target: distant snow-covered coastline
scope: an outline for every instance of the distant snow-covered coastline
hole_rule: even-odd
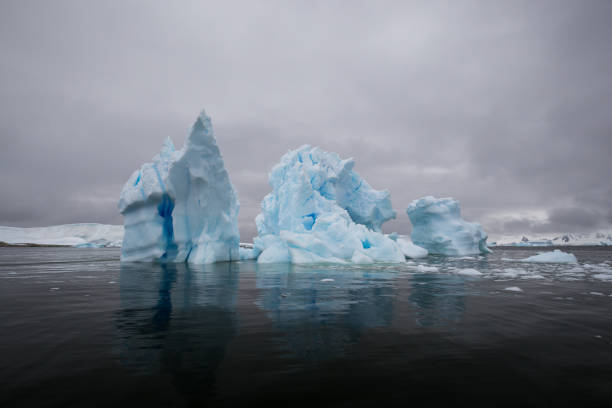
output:
[[[599,232],[581,233],[573,233],[551,234],[545,235],[541,234],[535,235],[509,235],[493,236],[488,245],[491,247],[500,246],[538,247],[557,246],[608,246],[612,245],[612,231],[597,231]]]
[[[114,225],[91,223],[78,223],[45,227],[27,228],[0,226],[0,243],[5,243],[11,245],[38,245],[84,247],[94,248],[113,247],[121,247],[123,239],[124,229],[123,225]],[[534,247],[561,246],[612,246],[612,231],[601,231],[589,233],[556,234],[547,236],[541,235],[520,235],[494,236],[489,245],[490,247],[501,246]],[[252,248],[252,243],[241,243],[240,246],[247,248]],[[410,236],[399,236],[408,240]]]
[[[0,226],[0,242],[12,245],[42,245],[65,246],[92,248],[115,247],[121,247],[125,228],[121,225],[111,225],[92,223],[78,223],[45,227],[31,228],[24,228]]]

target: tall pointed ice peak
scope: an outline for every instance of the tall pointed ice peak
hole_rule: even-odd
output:
[[[239,206],[236,192],[231,183],[222,158],[213,135],[210,117],[203,110],[195,121],[182,149],[176,152],[170,138],[165,141],[161,150],[151,163],[146,163],[130,177],[121,194],[119,209],[124,216],[125,232],[122,254],[122,261],[146,261],[207,263],[238,259],[239,235],[237,221]]]
[[[162,149],[160,153],[164,153],[169,154],[175,151],[175,146],[170,137],[167,137],[162,146]]]
[[[161,149],[159,153],[153,158],[153,162],[157,164],[163,164],[167,171],[167,164],[171,159],[172,155],[175,151],[175,147],[170,137],[167,137],[163,144]]]
[[[198,146],[202,146],[211,145],[216,147],[216,139],[215,141],[211,118],[206,114],[205,110],[202,110],[196,119],[193,125],[190,133],[185,143],[186,148],[190,145]]]

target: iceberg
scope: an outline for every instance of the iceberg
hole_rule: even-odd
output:
[[[542,252],[536,255],[520,260],[522,262],[545,263],[577,263],[577,259],[574,255],[570,253],[566,253],[557,249],[553,250],[555,251],[549,252]]]
[[[411,237],[413,243],[428,250],[430,254],[437,254],[453,256],[459,256],[486,253],[490,252],[486,245],[487,235],[479,224],[467,222],[461,218],[459,202],[452,198],[442,198],[438,199],[430,196],[413,201],[406,210],[413,227]]]
[[[93,223],[80,223],[36,228],[21,228],[0,226],[0,242],[12,245],[56,245],[89,248],[120,247],[123,238],[124,230],[123,225],[109,225]]]
[[[202,264],[239,259],[239,235],[237,217],[239,206],[236,192],[231,183],[213,133],[210,117],[203,110],[196,120],[182,149],[176,151],[170,139],[166,140],[159,154],[154,157],[152,162],[144,164],[132,174],[123,188],[118,205],[120,211],[124,217],[125,232],[121,257],[121,261],[137,261],[184,262]]]
[[[260,263],[290,262],[295,263],[318,263],[322,262],[343,263],[404,262],[405,258],[397,243],[380,232],[383,222],[396,217],[391,205],[389,191],[376,191],[353,170],[354,159],[342,160],[337,154],[327,152],[319,148],[305,145],[295,150],[287,152],[269,174],[269,180],[272,190],[261,202],[261,212],[256,218],[258,235],[254,240],[254,251]]]

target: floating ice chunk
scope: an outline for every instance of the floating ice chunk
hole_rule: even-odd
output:
[[[546,279],[545,277],[539,274],[528,274],[521,276],[521,279]]]
[[[405,258],[397,243],[380,232],[382,222],[395,217],[388,191],[376,191],[352,169],[354,164],[353,159],[341,160],[337,154],[306,146],[288,152],[270,172],[269,181],[273,191],[263,199],[261,206],[262,212],[257,216],[256,221],[259,236],[254,239],[255,252],[260,252],[258,262],[318,263],[325,262],[343,263],[348,261],[361,263],[384,262],[404,262]]]
[[[612,281],[612,274],[596,274],[592,276],[594,277],[593,278],[600,280],[607,281]]]
[[[482,274],[481,272],[475,269],[471,268],[467,268],[465,269],[461,269],[456,272],[456,273],[460,275],[471,276],[481,276]]]
[[[439,272],[439,268],[433,266],[417,265],[415,269],[419,272]]]
[[[603,293],[599,292],[589,292],[590,295],[599,296],[606,296]]]
[[[557,249],[553,250],[555,251],[549,252],[542,252],[536,255],[520,260],[522,262],[547,263],[577,263],[576,257],[572,254],[563,252]]]
[[[335,280],[336,279],[329,278],[325,278],[320,280],[322,281],[320,282],[334,282]]]
[[[203,111],[196,120],[182,150],[176,151],[170,139],[166,141],[161,151],[150,163],[146,163],[129,178],[122,191],[118,207],[124,218],[125,232],[121,257],[122,261],[142,261],[187,262],[200,264],[239,259],[239,236],[237,218],[239,206],[236,193],[231,183],[213,133],[210,119]]]
[[[518,292],[523,292],[523,290],[519,287],[514,286],[512,287],[508,287],[504,289],[505,291]]]
[[[596,265],[598,266],[593,266],[590,268],[591,272],[610,273],[612,273],[612,268],[611,268],[606,265],[607,266],[602,266]]]
[[[471,223],[461,219],[459,202],[452,198],[443,198],[439,199],[429,196],[413,201],[406,210],[413,227],[411,237],[413,243],[428,250],[432,254],[438,254],[454,256],[470,255],[490,252],[486,244],[487,235],[479,224]]]
[[[503,270],[503,272],[497,274],[497,276],[505,278],[515,278],[520,276],[525,275],[528,273],[526,270],[518,268],[507,268]]]
[[[398,238],[396,241],[404,255],[409,258],[416,259],[420,258],[424,258],[428,256],[428,252],[427,249],[421,247],[414,244],[410,241],[406,239],[402,238]]]

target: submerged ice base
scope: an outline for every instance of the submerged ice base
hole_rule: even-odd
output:
[[[467,222],[461,218],[459,202],[452,198],[443,198],[439,199],[429,196],[412,202],[406,210],[413,227],[411,237],[413,243],[428,250],[432,254],[437,254],[453,256],[458,256],[485,253],[491,252],[486,245],[487,235],[479,224]]]
[[[123,243],[121,261],[134,261],[188,262],[198,264],[235,260],[239,259],[239,234],[237,220],[239,205],[236,193],[231,183],[213,133],[210,119],[203,111],[195,122],[183,148],[177,152],[169,138],[151,163],[146,163],[129,178],[122,191],[118,207],[124,217],[125,233]]]
[[[344,263],[403,262],[405,258],[397,243],[380,232],[383,223],[395,217],[388,192],[375,190],[353,170],[354,163],[352,159],[341,160],[338,155],[305,145],[284,155],[278,165],[274,167],[269,176],[269,181],[273,191],[264,198],[261,205],[262,211],[256,218],[258,234],[254,241],[254,251],[259,263],[289,262],[294,263]]]

